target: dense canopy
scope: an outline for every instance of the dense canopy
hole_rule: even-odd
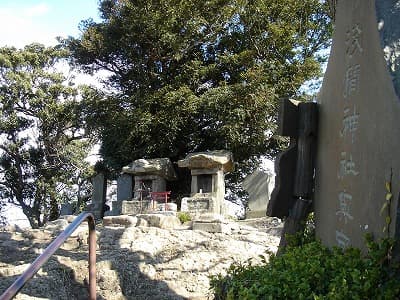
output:
[[[99,134],[102,142],[101,153],[107,166],[117,170],[129,162],[139,158],[169,157],[175,162],[190,152],[223,149],[231,150],[241,170],[262,155],[272,154],[277,148],[277,141],[273,135],[275,129],[278,98],[295,96],[304,82],[319,76],[321,62],[318,51],[327,47],[330,37],[330,19],[327,14],[327,5],[318,0],[258,0],[254,1],[236,0],[184,1],[170,0],[156,1],[102,0],[100,4],[101,22],[86,21],[81,23],[82,35],[79,39],[71,38],[64,41],[71,49],[75,62],[87,71],[108,70],[111,76],[106,80],[107,92],[97,95],[96,100],[88,103],[86,112],[89,123]]]

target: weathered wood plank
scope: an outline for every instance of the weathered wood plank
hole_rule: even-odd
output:
[[[297,197],[301,197],[305,199],[310,199],[313,191],[316,145],[317,128],[318,118],[318,108],[316,103],[301,103],[299,106],[299,118],[297,150],[296,170],[294,184],[294,195]]]

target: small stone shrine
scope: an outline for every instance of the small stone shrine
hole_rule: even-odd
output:
[[[193,214],[210,213],[223,214],[224,210],[223,207],[225,191],[225,182],[224,177],[226,172],[231,172],[235,169],[231,152],[223,150],[216,150],[216,151],[192,153],[188,155],[185,159],[178,161],[178,166],[189,168],[191,171],[192,178],[191,183],[191,197],[183,197],[181,204],[181,211],[186,211]]]
[[[167,191],[167,181],[177,180],[175,171],[169,158],[156,158],[154,159],[139,159],[122,168],[122,172],[117,181],[117,201],[113,202],[113,215],[125,214],[129,215],[141,213],[154,210],[176,210],[176,206],[171,203],[166,203],[162,201],[158,204],[152,200],[151,193]],[[169,196],[166,193],[165,197]]]
[[[330,56],[321,91],[318,98],[320,115],[316,172],[315,205],[316,231],[318,237],[327,245],[345,247],[354,246],[365,249],[364,237],[366,233],[371,233],[377,239],[388,236],[400,238],[400,226],[399,196],[400,188],[400,157],[398,151],[400,144],[400,102],[399,98],[400,84],[400,22],[400,7],[398,1],[337,0],[335,28]]]

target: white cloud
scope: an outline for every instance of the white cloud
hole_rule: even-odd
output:
[[[47,14],[50,10],[49,6],[48,5],[44,3],[41,3],[36,5],[28,7],[27,8],[23,10],[23,15],[29,17],[36,17],[41,16]]]
[[[97,0],[31,0],[27,1],[5,0],[0,0],[0,47],[5,46],[13,46],[18,48],[22,48],[26,45],[34,42],[38,42],[50,46],[57,44],[56,37],[59,36],[65,37],[70,36],[76,36],[80,34],[78,27],[79,21],[90,18],[98,19]]]
[[[37,42],[49,45],[55,45],[57,33],[52,31],[54,30],[37,21],[37,18],[42,17],[51,11],[48,6],[44,4],[31,6],[21,10],[16,7],[4,7],[0,9],[0,46],[14,46],[21,49],[24,46],[33,42]]]

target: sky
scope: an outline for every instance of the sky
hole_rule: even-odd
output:
[[[18,48],[23,48],[24,46],[33,42],[38,42],[47,46],[51,46],[57,44],[56,36],[66,37],[71,36],[77,37],[80,33],[78,28],[80,21],[90,18],[96,21],[100,21],[98,10],[98,0],[0,0],[0,47],[7,46],[12,46]],[[6,214],[10,222],[23,227],[28,226],[26,218],[18,208],[14,207],[8,207]]]
[[[18,48],[23,48],[24,46],[34,42],[38,42],[48,46],[53,46],[57,44],[57,37],[66,37],[71,36],[78,37],[80,34],[79,27],[79,23],[83,20],[91,18],[95,21],[100,21],[98,6],[98,0],[0,0],[0,47],[7,46],[12,46]],[[78,73],[75,74],[75,83],[88,84],[99,86],[99,82],[98,78],[106,76],[106,72],[99,72],[94,76]],[[97,156],[94,155],[93,160],[97,161]],[[62,67],[60,71],[65,71]],[[95,152],[99,149],[95,148]]]
[[[24,46],[33,42],[38,42],[49,46],[57,44],[56,37],[59,36],[64,37],[73,36],[77,37],[80,33],[78,27],[81,20],[91,18],[96,21],[100,21],[98,10],[98,0],[0,0],[0,47],[5,46],[13,46],[19,48],[23,48]]]

